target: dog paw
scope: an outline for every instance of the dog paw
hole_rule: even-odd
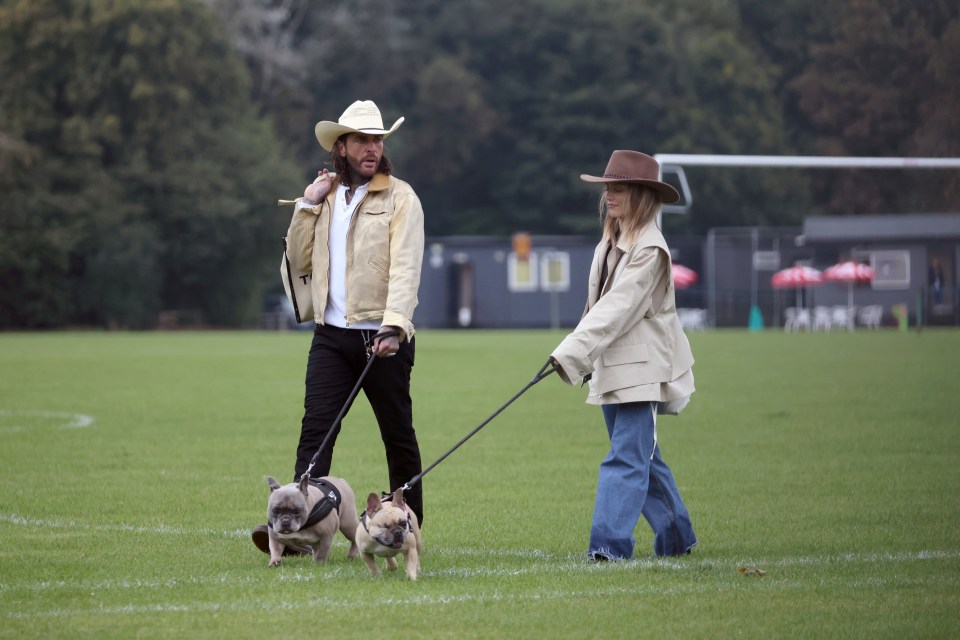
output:
[[[282,560],[278,558],[278,559],[274,560],[272,558],[267,566],[271,568],[279,566],[281,564]]]

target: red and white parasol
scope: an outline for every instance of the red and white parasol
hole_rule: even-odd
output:
[[[801,265],[797,265],[777,272],[771,277],[771,285],[775,288],[793,288],[797,290],[797,307],[801,307],[800,300],[800,290],[807,287],[820,285],[824,282],[821,272],[811,267]]]
[[[680,289],[686,288],[695,284],[698,280],[698,276],[696,272],[689,268],[679,264],[674,263],[672,266],[673,279],[675,288]]]
[[[853,261],[845,261],[828,268],[823,273],[823,277],[825,281],[842,283],[846,283],[848,288],[848,312],[849,316],[848,325],[849,329],[853,330],[853,285],[856,283],[871,282],[874,278],[875,272],[873,268],[867,265]]]
[[[815,286],[823,283],[823,277],[821,272],[811,267],[801,265],[797,265],[777,272],[771,277],[771,283],[774,288],[803,288],[809,286]]]
[[[847,261],[835,265],[825,270],[822,275],[824,280],[834,282],[854,283],[863,282],[869,282],[873,280],[875,275],[874,269],[870,266],[852,261]]]

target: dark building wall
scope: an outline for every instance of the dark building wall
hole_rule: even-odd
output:
[[[509,284],[509,264],[512,247],[511,238],[481,237],[427,238],[418,305],[413,319],[418,327],[531,328],[575,326],[581,317],[586,298],[588,272],[596,242],[578,237],[559,237],[533,236],[532,257],[539,261],[544,252],[552,250],[565,253],[569,256],[569,284],[565,291],[544,291],[538,284],[534,291],[511,291]],[[470,308],[469,322],[460,314],[463,306]]]

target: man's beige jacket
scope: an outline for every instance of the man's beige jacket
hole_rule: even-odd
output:
[[[421,202],[409,184],[392,176],[377,173],[371,181],[366,194],[357,206],[351,219],[347,237],[346,300],[347,314],[344,320],[347,326],[363,321],[380,320],[381,324],[399,327],[402,331],[401,341],[414,335],[413,314],[417,304],[424,245],[424,223]],[[314,206],[295,209],[288,232],[287,243],[288,258],[295,267],[304,271],[312,270],[312,290],[315,321],[322,325],[328,296],[329,254],[329,230],[337,185],[336,178],[330,192],[324,200]],[[282,204],[298,203],[298,199]]]
[[[552,355],[562,367],[560,375],[568,384],[575,384],[590,375],[588,404],[607,404],[644,401],[668,402],[689,396],[695,390],[692,369],[694,358],[676,312],[674,287],[670,275],[670,253],[662,234],[655,224],[650,224],[640,234],[635,242],[629,245],[621,238],[608,253],[609,241],[603,241],[597,246],[590,271],[588,297],[584,314],[576,329],[563,340]],[[605,255],[609,274],[605,282],[599,282]]]

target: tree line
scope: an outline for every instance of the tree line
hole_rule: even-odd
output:
[[[613,148],[669,153],[960,156],[960,9],[946,0],[842,0],[828,7],[812,0],[461,0],[327,0],[3,0],[0,4],[0,275],[0,327],[153,327],[161,309],[195,309],[210,326],[247,326],[256,320],[266,293],[276,290],[280,239],[290,216],[275,200],[296,196],[327,159],[312,134],[315,121],[336,118],[355,98],[376,100],[389,124],[402,114],[407,121],[386,146],[398,175],[411,183],[423,200],[428,235],[538,233],[596,235],[596,190],[578,181],[579,173],[601,171]],[[803,171],[688,168],[696,199],[689,215],[665,217],[666,233],[699,235],[716,226],[797,225],[805,215],[958,210],[960,179],[950,172]]]

